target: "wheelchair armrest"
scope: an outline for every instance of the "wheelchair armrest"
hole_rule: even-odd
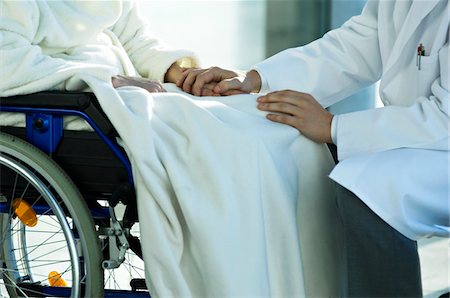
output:
[[[16,107],[39,108],[54,109],[77,110],[85,113],[92,119],[104,134],[110,137],[117,136],[117,132],[116,131],[104,112],[102,110],[94,94],[87,92],[46,91],[45,91],[36,93],[24,95],[20,95],[9,97],[0,97],[0,107]]]

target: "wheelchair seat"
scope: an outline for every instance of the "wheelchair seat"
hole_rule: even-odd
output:
[[[102,110],[94,94],[89,92],[46,91],[31,94],[6,97],[0,97],[0,106],[4,108],[7,107],[18,107],[29,108],[64,109],[80,111],[84,112],[93,120],[103,133],[111,137],[117,135],[115,129]]]
[[[65,130],[64,135],[60,140],[54,152],[52,152],[52,157],[67,173],[75,183],[82,193],[88,194],[93,193],[113,193],[117,186],[127,182],[127,173],[122,164],[97,133],[90,131],[71,131]],[[53,92],[41,92],[28,95],[0,98],[0,111],[13,107],[35,110],[42,109],[70,110],[83,112],[90,117],[102,133],[109,138],[114,138],[118,135],[111,123],[101,109],[93,93],[77,92]],[[1,131],[18,137],[27,140],[27,128],[7,126],[2,126]]]

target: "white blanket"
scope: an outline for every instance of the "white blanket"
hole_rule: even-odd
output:
[[[255,96],[247,95],[219,98],[196,99],[182,94],[164,93],[151,95],[140,89],[127,87],[119,90],[121,106],[118,112],[108,112],[122,137],[133,164],[133,172],[137,187],[139,214],[148,282],[151,290],[159,296],[297,296],[337,296],[336,273],[338,258],[336,240],[337,227],[332,184],[327,177],[332,165],[327,149],[304,138],[294,128],[268,122],[255,107]]]

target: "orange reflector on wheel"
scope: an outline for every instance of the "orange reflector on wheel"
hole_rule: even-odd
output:
[[[24,225],[31,227],[34,227],[37,223],[38,222],[37,218],[36,213],[31,205],[24,200],[19,198],[17,198],[12,201],[12,207],[16,215]]]
[[[53,271],[48,274],[48,279],[50,286],[59,287],[66,287],[67,285],[66,281],[62,278],[61,274],[55,271]]]

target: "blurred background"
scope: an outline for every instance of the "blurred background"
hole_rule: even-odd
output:
[[[284,49],[303,45],[320,37],[326,32],[343,24],[348,18],[361,12],[366,0],[205,0],[201,1],[183,0],[146,0],[141,3],[142,13],[148,20],[154,33],[172,47],[194,50],[200,56],[202,67],[217,66],[228,68],[246,70],[256,63]],[[419,242],[419,251],[421,256],[424,296],[432,298],[450,290],[450,244],[448,239],[431,238]],[[329,108],[332,113],[337,114],[373,107],[382,106],[377,93],[378,84],[364,89],[347,99]]]

